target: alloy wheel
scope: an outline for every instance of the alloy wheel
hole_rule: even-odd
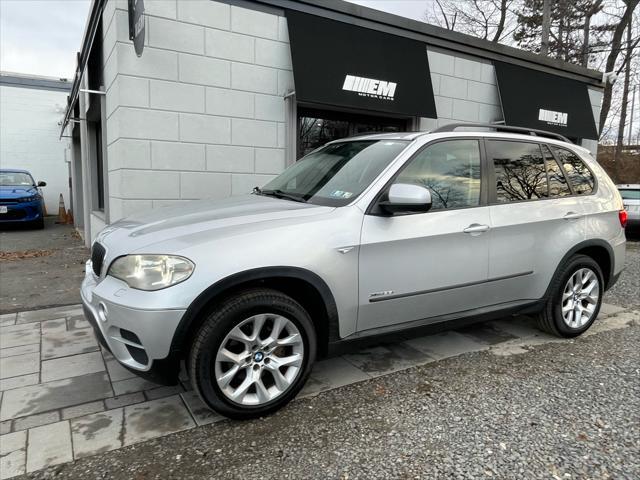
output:
[[[600,298],[600,287],[597,275],[589,268],[580,268],[570,277],[565,286],[562,297],[562,314],[565,324],[573,329],[580,328],[586,324],[591,320],[596,309]]]
[[[241,405],[252,406],[262,405],[276,399],[290,388],[300,373],[304,357],[304,343],[299,330],[292,321],[280,315],[265,313],[250,317],[242,321],[229,332],[221,343],[216,356],[214,374],[217,385],[226,397],[233,402]]]

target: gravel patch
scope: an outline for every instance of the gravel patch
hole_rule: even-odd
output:
[[[617,283],[612,289],[605,293],[604,302],[628,308],[640,308],[640,241],[628,239],[626,250],[625,269]]]
[[[258,478],[272,479],[434,478],[567,479],[571,478],[640,479],[640,327],[637,323],[627,328],[537,347],[522,355],[497,356],[490,352],[473,353],[342,388],[296,402],[269,418],[246,422],[226,421],[82,460],[33,475],[29,478],[94,479],[135,479]]]

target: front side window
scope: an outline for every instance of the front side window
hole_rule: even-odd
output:
[[[539,145],[534,143],[506,141],[487,141],[488,153],[495,167],[497,203],[505,203],[547,198],[548,194],[548,185],[545,165]]]
[[[567,149],[551,146],[552,151],[556,157],[561,163],[576,194],[589,194],[593,192],[595,184],[595,180],[591,172],[581,159],[575,154]]]
[[[428,188],[432,198],[432,206],[430,210],[435,210],[451,208],[461,208],[478,206],[480,202],[480,158],[479,141],[470,139],[462,139],[439,142],[427,147],[416,155],[401,172],[393,183],[404,183],[415,184]]]
[[[557,197],[570,196],[572,193],[566,178],[559,164],[553,156],[547,145],[542,145],[544,155],[547,168],[549,183],[549,197]]]
[[[345,206],[359,196],[402,151],[410,142],[402,140],[362,140],[330,144],[304,157],[266,185],[262,190],[256,190],[259,194],[329,206]]]

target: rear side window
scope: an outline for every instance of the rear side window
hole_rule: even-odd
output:
[[[566,178],[559,164],[553,156],[547,145],[542,145],[542,148],[547,168],[549,184],[549,197],[562,197],[571,195],[572,193]]]
[[[401,172],[393,183],[407,183],[420,185],[429,189],[432,197],[432,205],[431,210],[472,207],[479,205],[480,197],[480,155],[479,142],[475,140],[462,139],[438,142],[428,146],[414,157]]]
[[[568,150],[554,146],[550,146],[555,156],[561,163],[573,188],[574,192],[579,195],[592,193],[594,189],[595,181],[591,172],[581,159],[575,154]]]
[[[495,171],[497,202],[505,203],[537,199],[548,198],[548,186],[546,169],[540,146],[534,143],[505,141],[487,141],[489,157],[493,162]]]

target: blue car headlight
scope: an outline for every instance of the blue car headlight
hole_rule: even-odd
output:
[[[32,196],[19,198],[18,202],[22,203],[26,203],[35,201],[40,199],[40,195],[34,195]]]

